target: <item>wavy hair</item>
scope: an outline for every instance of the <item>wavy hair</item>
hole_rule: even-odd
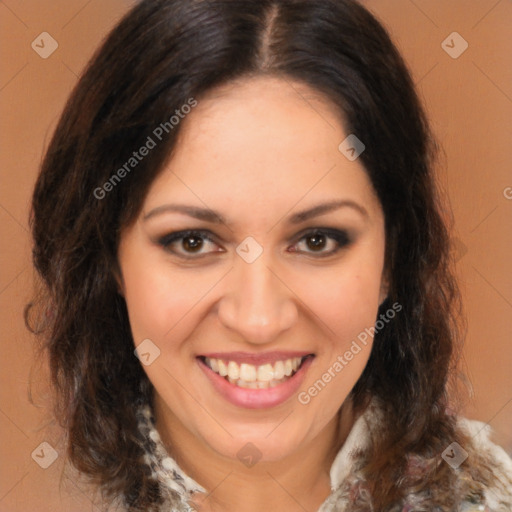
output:
[[[31,324],[30,306],[39,303],[45,321],[39,332],[48,354],[56,400],[55,413],[68,433],[69,460],[100,487],[109,500],[122,496],[127,510],[149,510],[161,501],[161,492],[143,463],[136,417],[137,406],[152,403],[152,386],[133,352],[134,348],[125,302],[117,288],[118,263],[117,254],[120,232],[137,217],[150,184],[172,156],[181,125],[176,125],[156,147],[100,199],[95,191],[102,187],[153,131],[191,98],[198,99],[216,87],[238,79],[269,75],[306,84],[322,94],[343,113],[341,121],[347,133],[354,133],[367,147],[360,157],[383,207],[386,233],[386,271],[390,281],[389,295],[378,314],[397,301],[404,309],[386,328],[376,334],[369,362],[351,394],[359,411],[374,397],[383,404],[383,431],[379,444],[368,453],[363,471],[369,481],[375,510],[387,510],[412,488],[433,483],[400,479],[410,453],[436,457],[457,435],[452,418],[446,414],[446,389],[457,332],[453,313],[457,290],[450,272],[448,238],[433,174],[435,145],[408,69],[383,26],[361,4],[348,0],[141,0],[115,27],[91,59],[67,103],[46,152],[34,190],[30,221],[34,240],[33,263],[42,280],[44,295],[26,309],[26,321]],[[455,476],[439,467],[435,478],[448,484]]]

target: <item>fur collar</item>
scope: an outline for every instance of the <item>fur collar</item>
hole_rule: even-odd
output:
[[[428,489],[409,494],[404,501],[392,508],[391,512],[512,512],[512,461],[503,449],[489,441],[490,428],[482,423],[461,418],[458,422],[458,427],[472,440],[470,446],[463,446],[469,459],[453,470],[459,475],[457,489]],[[350,433],[335,459],[330,470],[331,494],[317,512],[377,512],[372,505],[371,497],[365,487],[364,478],[358,472],[358,464],[362,453],[369,444],[379,425],[380,413],[379,408],[374,400],[354,424]],[[140,430],[143,439],[144,461],[149,467],[153,478],[158,482],[165,502],[156,511],[161,512],[189,512],[195,510],[187,504],[195,493],[206,493],[207,491],[185,473],[167,452],[156,429],[152,409],[147,405],[139,409],[137,416]],[[492,477],[492,482],[484,488],[484,495],[472,494],[473,485],[483,467]],[[453,496],[461,496],[459,508],[455,511],[448,507],[442,507],[447,495]],[[419,457],[411,457],[409,467],[414,471],[423,468],[431,462]]]

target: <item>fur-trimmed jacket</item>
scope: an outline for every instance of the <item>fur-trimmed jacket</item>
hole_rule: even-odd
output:
[[[483,423],[460,418],[457,426],[471,439],[471,444],[462,447],[454,442],[442,454],[445,463],[450,464],[458,476],[455,489],[439,485],[408,494],[402,502],[391,508],[389,512],[512,512],[512,460],[503,449],[489,440],[490,428]],[[372,440],[379,425],[379,409],[374,401],[355,422],[345,442],[335,458],[330,471],[331,492],[317,512],[380,512],[373,507],[371,495],[365,490],[364,477],[358,473],[359,455]],[[159,483],[164,502],[157,510],[161,512],[189,512],[194,510],[188,503],[194,493],[208,492],[185,473],[167,452],[156,429],[153,414],[148,405],[138,411],[139,428],[143,437],[144,461],[149,467],[153,477]],[[431,462],[416,456],[411,458],[409,467],[419,471]],[[491,483],[483,486],[478,480],[479,471],[475,471],[475,464],[491,477]],[[454,496],[461,496],[456,508],[452,507]]]

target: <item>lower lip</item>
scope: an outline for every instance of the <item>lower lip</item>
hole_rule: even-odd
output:
[[[228,401],[236,406],[251,409],[261,409],[274,407],[283,403],[295,394],[304,380],[307,371],[315,357],[307,357],[298,371],[290,378],[284,382],[272,388],[260,389],[254,389],[242,388],[230,383],[223,377],[213,371],[199,358],[197,360],[200,367],[212,384],[215,389]]]

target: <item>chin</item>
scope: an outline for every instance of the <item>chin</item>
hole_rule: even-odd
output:
[[[312,432],[310,427],[305,428],[304,418],[300,426],[296,427],[288,422],[286,415],[280,423],[273,422],[257,425],[243,424],[231,425],[227,422],[222,423],[230,434],[224,431],[222,436],[212,436],[212,430],[205,431],[203,438],[208,445],[221,456],[238,460],[247,465],[245,461],[247,457],[260,462],[274,462],[284,459],[292,454],[302,446],[308,443],[308,432]]]

